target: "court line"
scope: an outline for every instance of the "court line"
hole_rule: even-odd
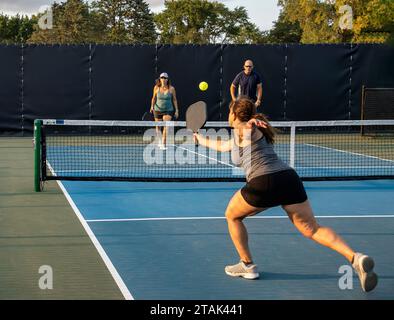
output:
[[[134,298],[125,284],[122,279],[115,267],[98,240],[88,224],[84,218],[68,192],[64,186],[61,181],[57,180],[59,186],[69,203],[74,212],[79,220],[83,227],[105,264],[121,292],[126,300],[134,300]],[[56,175],[51,166],[49,162],[47,162],[48,167],[52,173],[52,174]]]
[[[354,152],[343,150],[338,149],[329,147],[321,146],[313,144],[305,143],[305,145],[311,146],[313,147],[325,149],[339,152],[344,153],[360,156],[368,158],[371,158],[383,161],[394,163],[394,161],[389,159],[386,159],[378,157],[365,154],[362,154]]]
[[[218,216],[214,217],[167,217],[145,218],[130,218],[108,219],[90,219],[84,220],[89,223],[102,222],[118,222],[141,221],[163,221],[180,220],[178,221],[185,220],[220,220],[227,219],[223,216]],[[338,216],[332,215],[314,216],[319,219],[324,218],[364,218],[394,218],[394,215],[342,215]],[[257,216],[253,217],[246,218],[249,219],[288,219],[288,216]]]
[[[230,167],[233,168],[237,169],[237,167],[228,163],[224,162],[214,158],[199,153],[180,146],[172,145],[174,146],[178,148],[178,149],[182,149],[187,151],[191,153],[193,153],[199,156],[204,157],[211,160],[215,161],[219,163]]]

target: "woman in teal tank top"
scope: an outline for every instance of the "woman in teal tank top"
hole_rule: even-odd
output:
[[[171,84],[170,80],[167,73],[162,73],[157,81],[153,91],[153,96],[151,101],[151,105],[150,112],[154,114],[155,121],[172,121],[173,115],[176,120],[179,115],[178,103],[177,101],[175,88]],[[159,141],[159,149],[165,149],[167,132],[166,127],[156,127],[156,129]]]

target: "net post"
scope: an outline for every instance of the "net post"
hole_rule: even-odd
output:
[[[293,123],[291,123],[290,142],[290,163],[289,163],[292,168],[295,168],[295,139],[296,129],[296,125],[293,121]]]
[[[34,123],[34,176],[34,186],[35,192],[40,192],[41,190],[41,131],[42,121],[40,120],[35,120]]]

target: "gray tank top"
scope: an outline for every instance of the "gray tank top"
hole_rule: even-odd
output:
[[[253,142],[248,146],[244,147],[239,147],[234,143],[231,153],[232,162],[237,166],[241,167],[245,172],[247,181],[249,181],[256,177],[272,173],[291,169],[291,167],[281,160],[274,151],[273,145],[268,143],[264,137],[263,137]]]

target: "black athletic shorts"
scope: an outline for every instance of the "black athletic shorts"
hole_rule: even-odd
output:
[[[168,115],[172,117],[174,116],[174,111],[158,111],[154,110],[154,118],[159,120],[163,120],[163,116]]]
[[[307,200],[307,196],[302,182],[295,170],[292,169],[269,174],[256,177],[252,179],[241,189],[241,193],[246,202],[252,206],[265,208],[292,204],[301,203]]]

